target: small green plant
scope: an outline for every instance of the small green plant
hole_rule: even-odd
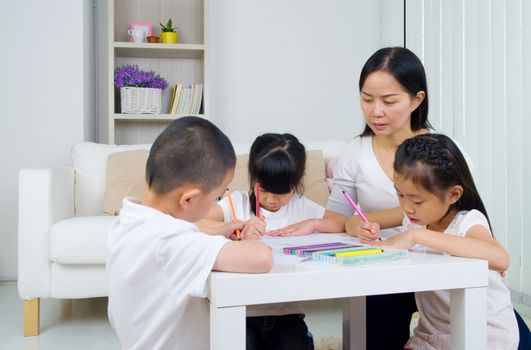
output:
[[[166,25],[163,25],[163,24],[159,22],[159,23],[161,27],[161,32],[175,32],[171,18],[167,21]]]

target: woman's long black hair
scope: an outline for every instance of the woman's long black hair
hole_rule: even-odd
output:
[[[250,189],[250,201],[252,212],[256,214],[256,204],[254,191],[256,182],[260,182],[260,187],[265,191],[277,194],[285,194],[293,191],[302,194],[302,179],[305,173],[306,155],[305,147],[299,141],[296,137],[288,133],[283,134],[271,133],[267,133],[256,138],[251,147],[249,158],[248,169]]]
[[[425,97],[421,104],[411,114],[410,126],[413,131],[428,128],[432,128],[428,120],[428,89],[426,76],[424,68],[420,60],[413,52],[406,48],[402,47],[388,47],[377,50],[367,61],[361,70],[359,81],[359,91],[362,91],[366,78],[372,73],[379,71],[384,71],[390,73],[398,82],[412,97],[416,96],[418,92],[424,91]],[[375,134],[366,124],[361,136],[370,136]]]
[[[483,213],[491,226],[487,212],[479,194],[468,166],[462,153],[452,139],[442,134],[423,134],[405,140],[397,149],[394,164],[394,171],[398,174],[420,184],[423,188],[441,198],[448,189],[455,185],[463,186],[463,193],[460,199],[449,207],[458,211],[475,209]]]

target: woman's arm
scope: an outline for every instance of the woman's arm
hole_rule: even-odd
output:
[[[376,246],[408,249],[417,244],[441,251],[451,255],[465,257],[482,259],[488,261],[489,269],[497,271],[504,271],[508,269],[510,263],[508,255],[506,251],[491,235],[487,228],[481,225],[474,225],[469,229],[464,237],[460,236],[452,235],[425,229],[413,229],[394,236],[386,240],[373,243]]]
[[[372,212],[364,213],[367,218],[369,222],[378,223],[380,228],[383,229],[401,226],[404,215],[402,210],[399,206],[395,208]],[[355,215],[345,220],[345,226],[346,232],[356,237],[360,234],[361,226],[364,222],[359,215]]]

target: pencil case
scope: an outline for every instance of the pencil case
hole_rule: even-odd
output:
[[[290,255],[305,256],[311,256],[311,254],[315,252],[326,251],[341,250],[350,249],[354,248],[361,247],[360,245],[344,243],[345,242],[329,242],[331,243],[313,244],[301,246],[295,246],[287,247],[283,248],[283,253]]]
[[[356,250],[348,249],[333,250],[316,252],[312,253],[311,257],[315,260],[333,263],[343,265],[357,265],[376,262],[385,261],[407,257],[409,251],[402,249],[385,249],[385,250],[374,248],[365,248],[366,252],[355,255]]]

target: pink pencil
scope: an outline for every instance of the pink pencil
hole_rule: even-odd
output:
[[[368,219],[366,217],[354,202],[350,196],[349,195],[349,194],[344,191],[342,191],[343,195],[345,196],[347,200],[353,208],[366,224],[368,221]]]
[[[256,207],[256,208],[255,212],[257,217],[260,217],[260,184],[261,183],[257,182],[255,184],[255,195],[256,203],[255,201]]]

